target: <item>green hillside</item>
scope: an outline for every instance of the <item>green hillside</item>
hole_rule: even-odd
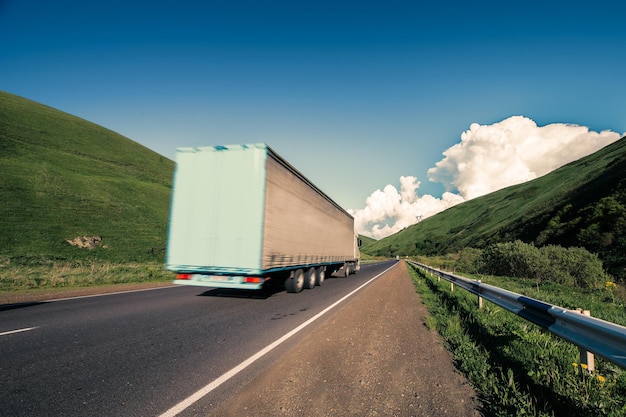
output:
[[[361,241],[361,247],[362,251],[363,249],[367,251],[368,250],[366,249],[378,241],[377,240],[368,236],[360,235],[358,236]]]
[[[40,104],[0,91],[0,254],[0,258],[14,262],[37,259],[57,260],[98,259],[116,262],[137,261],[163,261],[166,235],[173,162],[127,138],[92,123]],[[96,248],[88,249],[70,245],[67,241],[83,236],[95,238]]]
[[[584,247],[600,256],[609,273],[622,279],[626,278],[626,183],[626,137],[591,155],[569,164],[544,176],[529,182],[507,188],[453,207],[391,236],[366,247],[367,252],[372,255],[440,255],[457,252],[466,247],[483,248],[492,243],[520,240],[540,246],[550,244]]]

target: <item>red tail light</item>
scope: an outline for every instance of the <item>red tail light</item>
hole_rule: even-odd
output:
[[[262,279],[258,277],[244,277],[243,282],[246,283],[261,283],[262,281]]]
[[[191,274],[177,274],[176,277],[176,279],[181,280],[189,280],[193,277],[192,276]]]

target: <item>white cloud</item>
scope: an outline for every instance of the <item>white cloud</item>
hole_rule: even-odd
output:
[[[621,135],[610,131],[594,132],[583,126],[564,124],[552,124],[540,127],[531,119],[521,116],[514,116],[492,125],[481,125],[474,123],[461,136],[461,142],[444,151],[445,158],[437,163],[435,167],[428,170],[430,181],[443,183],[448,191],[456,191],[466,200],[484,195],[514,184],[518,184],[546,174],[568,163],[590,154],[619,139]]]
[[[366,207],[360,210],[349,210],[355,218],[355,228],[358,232],[378,239],[388,236],[416,223],[420,219],[428,217],[433,215],[463,201],[461,197],[455,194],[447,192],[443,194],[442,198],[436,198],[430,195],[419,196],[417,193],[420,183],[415,176],[401,176],[400,181],[400,192],[392,185],[387,185],[383,190],[377,189],[366,199]]]
[[[594,132],[583,126],[556,123],[540,127],[531,119],[521,116],[514,116],[492,125],[471,124],[470,129],[462,133],[460,142],[443,152],[444,158],[427,171],[430,181],[443,183],[447,190],[440,199],[429,195],[419,196],[417,190],[421,184],[415,176],[400,176],[400,191],[391,184],[375,191],[367,198],[365,209],[349,210],[355,218],[355,227],[357,232],[380,239],[461,202],[493,192],[511,185],[518,184],[546,174],[561,166],[590,154],[619,139],[621,135],[610,131]]]

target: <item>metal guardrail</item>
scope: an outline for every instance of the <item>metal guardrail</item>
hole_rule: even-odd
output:
[[[471,280],[457,275],[441,271],[419,263],[407,260],[408,263],[442,278],[523,318],[576,345],[580,348],[598,355],[626,369],[626,327],[617,324],[581,314],[579,311],[567,309],[534,299],[475,280]]]

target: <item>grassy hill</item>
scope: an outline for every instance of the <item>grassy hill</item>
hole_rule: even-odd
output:
[[[138,261],[163,262],[171,185],[174,162],[129,139],[97,125],[46,106],[0,91],[0,214],[0,258],[7,262],[31,262],[38,259],[67,260],[98,259],[115,262]],[[100,244],[92,249],[79,248],[66,242],[81,236],[100,237],[93,240]]]
[[[362,251],[364,248],[367,252],[367,248],[377,242],[377,240],[368,236],[360,235],[358,236],[361,241],[361,247]]]
[[[483,248],[492,243],[520,240],[538,245],[556,244],[567,247],[580,246],[598,254],[611,274],[622,279],[626,278],[626,181],[626,137],[593,154],[564,166],[544,176],[529,182],[507,188],[453,207],[391,236],[367,246],[366,251],[372,255],[440,255],[457,252],[466,247]]]
[[[372,244],[376,242],[376,239],[372,238],[368,236],[361,235],[357,235],[360,240],[360,247],[361,261],[363,262],[370,261],[375,258],[369,255],[369,251],[368,249]]]

